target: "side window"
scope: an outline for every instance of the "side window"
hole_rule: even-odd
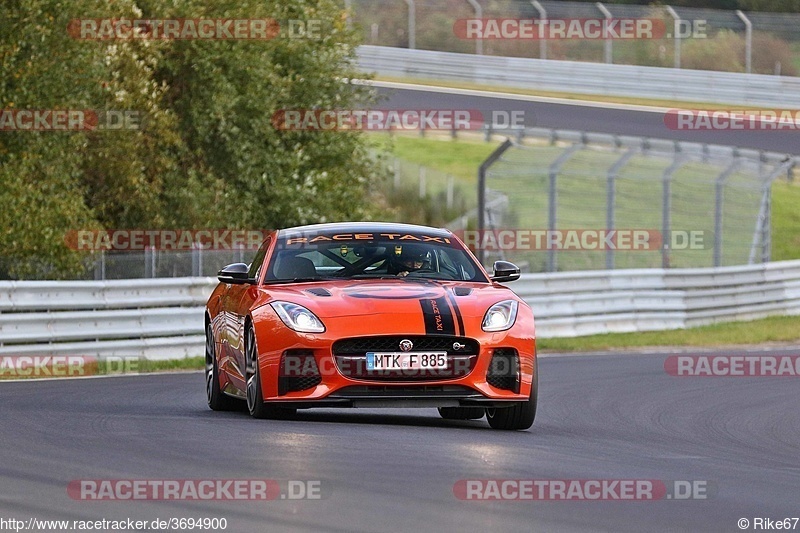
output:
[[[257,279],[260,275],[260,271],[265,259],[266,253],[270,246],[271,242],[271,238],[268,238],[262,245],[256,254],[250,266],[248,273],[248,277]]]

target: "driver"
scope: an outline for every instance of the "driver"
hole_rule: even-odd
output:
[[[404,277],[410,273],[419,270],[425,270],[430,269],[430,264],[429,253],[422,247],[410,245],[403,245],[400,255],[395,255],[392,259],[393,270],[397,276]]]

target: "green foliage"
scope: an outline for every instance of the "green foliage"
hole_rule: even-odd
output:
[[[0,277],[79,276],[85,258],[66,249],[62,236],[72,228],[172,228],[225,227],[266,228],[370,216],[370,182],[379,178],[361,132],[279,132],[272,124],[272,115],[280,109],[349,108],[372,100],[372,92],[342,80],[361,76],[354,68],[356,37],[345,25],[340,4],[334,0],[140,0],[10,0],[0,8],[0,109],[120,110],[137,113],[141,123],[139,129],[59,132],[0,132]],[[67,32],[71,20],[88,18],[166,19],[170,18],[291,19],[323,21],[320,38],[277,38],[269,40],[79,40]]]

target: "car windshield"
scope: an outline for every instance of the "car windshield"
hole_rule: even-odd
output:
[[[293,235],[279,238],[269,264],[265,279],[266,283],[299,282],[332,279],[361,279],[397,277],[438,280],[485,282],[489,281],[470,254],[465,251],[458,242],[445,237],[435,237],[418,234],[376,234],[370,233],[348,234]]]

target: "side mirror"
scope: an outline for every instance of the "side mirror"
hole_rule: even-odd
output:
[[[225,267],[218,272],[218,280],[223,283],[232,284],[245,284],[254,283],[255,280],[249,277],[248,273],[249,269],[248,265],[244,263],[235,263]]]
[[[512,263],[505,261],[496,261],[493,266],[494,274],[491,278],[492,281],[499,282],[511,282],[519,279],[520,275],[520,269]]]

